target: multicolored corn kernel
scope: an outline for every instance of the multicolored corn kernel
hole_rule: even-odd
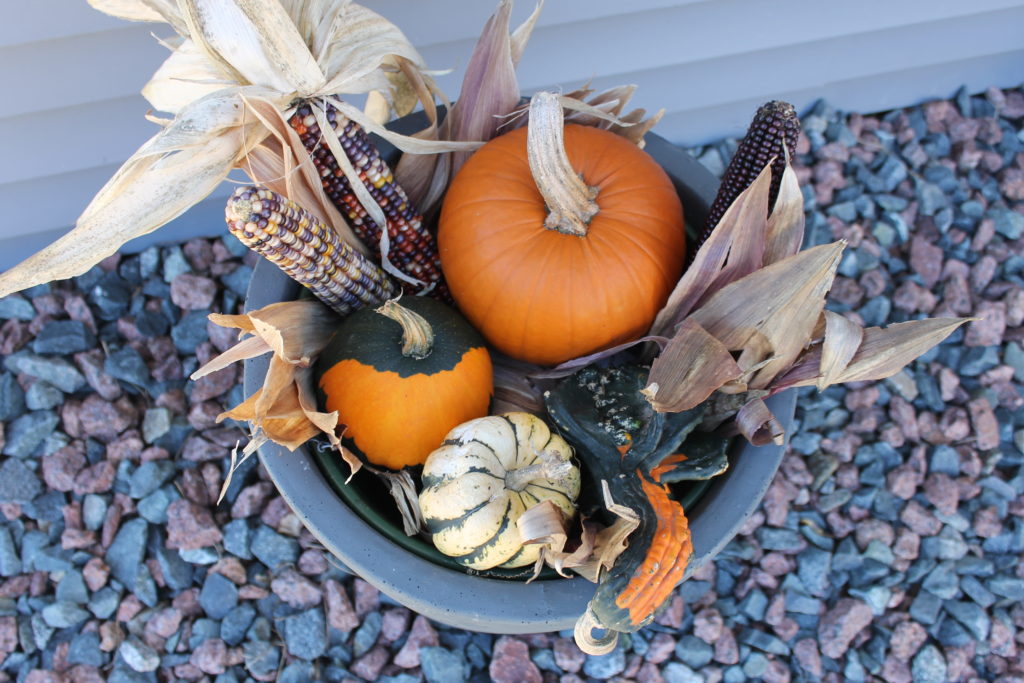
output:
[[[424,283],[421,287],[409,285],[414,293],[433,286],[431,293],[441,298],[449,297],[443,281],[436,241],[425,225],[422,217],[412,205],[405,192],[395,181],[391,170],[363,128],[328,103],[324,111],[326,119],[336,133],[346,156],[372,197],[384,211],[389,242],[388,259],[401,272]],[[380,258],[381,227],[370,217],[354,192],[338,161],[322,138],[322,132],[310,104],[300,105],[288,122],[299,135],[320,174],[325,192],[342,214],[348,219],[353,230],[375,257]]]
[[[295,203],[272,191],[251,186],[239,187],[228,200],[225,214],[229,231],[248,247],[274,263],[292,278],[312,291],[320,300],[342,315],[363,307],[379,305],[398,294],[397,288],[384,271],[340,240],[335,232]]]
[[[800,122],[793,105],[782,101],[770,101],[760,107],[754,117],[746,134],[740,143],[724,174],[715,200],[711,206],[701,243],[707,239],[728,208],[745,189],[749,187],[773,157],[771,185],[768,205],[770,214],[777,197],[786,160],[785,146],[791,160],[795,155],[796,146],[800,131]]]

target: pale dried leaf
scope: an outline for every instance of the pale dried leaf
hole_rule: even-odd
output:
[[[391,89],[392,85],[380,68],[395,56],[403,58],[422,68],[425,61],[400,29],[394,24],[368,8],[353,2],[334,7],[330,25],[321,27],[318,33],[324,38],[313,43],[314,51],[328,82],[318,92],[306,94],[330,95],[340,93],[357,94],[375,90]]]
[[[818,390],[822,391],[829,385],[835,383],[845,370],[853,358],[863,339],[864,331],[861,326],[832,311],[824,311],[825,331],[822,346],[820,373],[817,383]]]
[[[544,4],[544,0],[539,0],[530,16],[518,27],[512,33],[510,39],[510,52],[513,65],[517,66],[523,54],[534,29]]]
[[[657,412],[680,412],[695,407],[703,402],[715,391],[728,382],[742,376],[742,370],[724,345],[707,331],[693,318],[687,318],[678,327],[675,335],[653,363],[644,394]]]
[[[587,366],[603,359],[611,357],[622,351],[637,345],[649,342],[653,342],[663,349],[669,340],[665,337],[655,336],[646,336],[641,338],[620,344],[591,354],[566,361],[550,369],[543,369],[539,367],[529,373],[530,377],[541,379],[555,379],[565,377],[575,373],[577,369]]]
[[[193,381],[223,369],[235,362],[259,356],[271,350],[270,346],[262,337],[254,336],[242,340],[238,343],[212,359],[194,372],[189,378]]]
[[[775,376],[789,368],[808,344],[825,302],[825,296],[831,286],[844,246],[843,241],[812,248],[756,271],[716,291],[690,316],[731,351],[742,350],[751,344],[763,344],[762,337],[771,345],[772,362],[763,368],[749,385],[754,388],[765,388]]]
[[[873,327],[864,330],[863,340],[853,358],[837,381],[844,382],[878,380],[892,376],[923,353],[941,342],[960,326],[975,318],[930,318],[889,325],[885,328]]]
[[[764,255],[764,264],[770,264],[797,253],[802,246],[804,234],[805,219],[803,195],[795,172],[788,162],[784,170],[776,202],[768,219]]]
[[[95,9],[112,16],[130,21],[157,22],[166,22],[179,27],[182,23],[181,15],[174,0],[87,0],[89,5]]]
[[[415,536],[425,526],[419,506],[418,497],[411,475],[406,468],[398,472],[394,472],[383,470],[372,470],[388,486],[389,492],[395,501],[403,522],[403,529],[407,536]]]
[[[297,366],[287,362],[275,353],[270,360],[259,397],[254,406],[254,424],[261,425],[269,417],[276,418],[300,415],[306,417],[299,400],[299,392],[295,382]]]
[[[162,156],[132,156],[100,191],[79,219],[75,228],[41,251],[0,275],[0,296],[46,282],[70,278],[84,273],[95,264],[114,253],[127,241],[151,232],[184,212],[215,189],[226,176],[241,154],[260,141],[253,130],[247,127],[222,131],[205,145]]]
[[[734,213],[730,207],[720,221],[719,226],[723,223],[735,221],[737,226],[729,231],[733,236],[726,264],[694,308],[699,308],[704,300],[728,285],[760,269],[764,264],[763,259],[766,239],[768,206],[773,158],[764,168],[748,189],[734,202],[733,206],[739,205]]]
[[[339,321],[338,316],[318,301],[310,299],[297,300],[272,304],[247,314],[253,326],[254,332],[265,340],[276,356],[288,363],[305,367],[310,365],[326,345],[337,328]]]
[[[385,124],[390,118],[391,105],[380,91],[373,90],[368,93],[364,107],[364,113],[369,119],[374,121],[379,124]]]
[[[501,414],[507,412],[526,412],[536,415],[543,415],[545,411],[542,393],[528,378],[528,374],[534,366],[517,362],[497,353],[492,353],[494,392],[492,414]]]
[[[513,60],[513,46],[509,31],[509,21],[512,4],[511,0],[501,0],[495,12],[488,20],[474,48],[467,66],[459,98],[448,114],[452,121],[451,135],[453,140],[469,140],[488,141],[494,137],[500,124],[500,118],[514,110],[521,98]],[[455,155],[452,161],[451,174],[457,173],[469,155],[460,153]]]
[[[186,9],[186,19],[193,40],[217,56],[222,63],[230,64],[233,70],[242,77],[240,83],[265,86],[281,93],[312,93],[324,86],[325,76],[316,62],[291,18],[277,0],[234,0],[228,3],[221,0],[180,0]]]
[[[613,525],[598,532],[594,544],[594,548],[588,560],[573,568],[575,572],[592,582],[597,582],[602,572],[611,570],[617,559],[628,546],[628,537],[639,527],[640,521],[638,513],[631,508],[613,501],[607,481],[602,480],[602,494],[605,508],[617,517]]]
[[[142,90],[142,94],[156,110],[176,114],[196,100],[228,87],[238,85],[209,58],[207,54],[192,41],[188,40],[182,43],[163,63]]]
[[[728,258],[732,258],[731,251],[737,231],[746,230],[749,222],[763,221],[767,209],[758,214],[763,207],[759,199],[766,191],[771,178],[762,173],[730,206],[708,238],[698,250],[692,263],[677,284],[664,307],[659,312],[649,334],[671,336],[675,326],[692,311],[700,299],[711,289]]]
[[[781,424],[768,408],[762,399],[754,398],[745,404],[736,415],[736,424],[739,431],[750,443],[756,446],[761,446],[770,443],[780,445],[784,443],[785,431]]]
[[[293,390],[282,393],[263,419],[258,421],[256,417],[256,404],[261,398],[262,390],[259,390],[241,404],[217,416],[218,423],[227,418],[250,423],[255,434],[260,434],[267,439],[285,447],[293,451],[318,434],[320,430],[308,420],[299,403],[297,391]],[[246,446],[245,452],[251,452],[257,449],[261,443],[255,439]]]

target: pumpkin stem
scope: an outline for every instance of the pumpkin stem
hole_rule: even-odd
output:
[[[557,480],[565,477],[572,468],[572,463],[567,460],[562,460],[549,452],[541,452],[539,456],[540,462],[520,468],[507,471],[505,475],[505,488],[514,491],[521,491],[534,480],[541,479]]]
[[[432,351],[434,340],[434,334],[432,328],[424,317],[398,304],[396,298],[387,301],[374,311],[399,323],[402,328],[402,355],[419,360],[427,357]]]
[[[572,168],[565,149],[563,109],[556,94],[548,92],[538,92],[531,99],[529,117],[527,146],[528,160],[534,180],[549,210],[545,223],[546,228],[567,234],[587,236],[589,222],[599,210],[595,200],[599,189],[587,185],[578,173]]]

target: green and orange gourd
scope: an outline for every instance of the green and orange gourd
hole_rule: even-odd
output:
[[[345,433],[370,463],[395,470],[423,463],[451,429],[469,420],[486,415],[494,388],[491,358],[481,336],[453,309],[435,300],[411,296],[400,303],[392,299],[377,309],[361,309],[345,318],[317,361],[316,378],[327,411],[339,411],[339,424],[346,425]]]

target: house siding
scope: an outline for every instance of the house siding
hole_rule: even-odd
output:
[[[629,3],[610,0],[548,0],[518,71],[524,93],[546,88],[570,90],[589,80],[598,88],[627,83],[639,85],[634,105],[667,112],[655,131],[679,145],[694,145],[742,133],[757,105],[770,98],[787,99],[803,112],[821,97],[840,108],[865,112],[891,109],[951,95],[964,84],[975,93],[989,86],[1013,87],[1024,78],[1024,47],[1019,28],[1024,25],[1024,0],[863,0],[855,4],[816,0],[634,0]],[[9,93],[0,103],[0,145],[6,163],[0,165],[0,201],[8,210],[0,231],[0,268],[7,268],[68,229],[91,198],[129,155],[157,130],[144,116],[150,107],[138,92],[168,53],[151,35],[169,37],[170,28],[157,24],[130,24],[98,13],[81,0],[36,0],[18,5],[0,28],[0,75]],[[438,79],[443,89],[455,98],[475,38],[493,7],[492,3],[461,0],[365,0],[366,4],[404,28],[432,68],[452,70]],[[222,206],[231,185],[225,184],[198,206],[157,233],[133,242],[130,249],[165,240],[223,233]],[[534,5],[519,0],[513,19],[522,22]]]

